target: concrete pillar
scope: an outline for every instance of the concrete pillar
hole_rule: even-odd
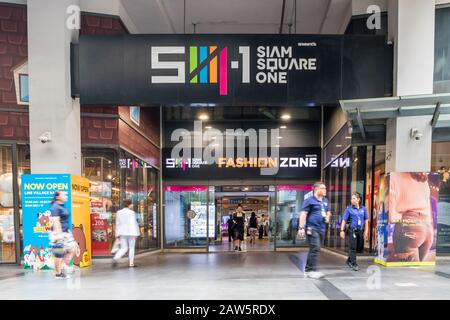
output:
[[[387,123],[386,146],[386,172],[426,172],[431,170],[431,149],[432,135],[431,120],[432,116],[419,116],[417,117],[402,117],[395,119],[389,119]],[[422,135],[419,141],[411,137],[411,129],[417,129]]]
[[[435,7],[434,1],[426,0],[389,0],[388,7],[389,40],[394,41],[394,96],[433,94],[434,60]]]
[[[434,55],[435,7],[434,1],[426,0],[389,0],[388,5],[389,40],[394,41],[394,96],[406,96],[432,94],[433,90]],[[419,116],[417,117],[402,117],[388,120],[387,125],[386,150],[386,172],[429,171],[431,166],[431,147],[432,139],[431,116]],[[417,129],[422,136],[419,141],[411,137],[411,129]]]
[[[30,129],[31,166],[31,173],[60,173],[81,174],[80,104],[78,99],[72,100],[71,95],[70,58],[70,41],[77,41],[78,31],[66,28],[67,8],[71,5],[79,5],[79,0],[28,0],[28,26],[29,80],[30,106],[29,105]],[[47,132],[51,133],[51,141],[43,144],[38,138]]]

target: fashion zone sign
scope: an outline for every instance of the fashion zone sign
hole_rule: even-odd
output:
[[[125,35],[121,36],[81,36],[79,45],[73,45],[72,56],[72,94],[80,97],[82,104],[169,105],[209,106],[222,105],[318,105],[324,103],[334,103],[343,98],[356,98],[381,96],[385,94],[387,72],[391,72],[384,37],[372,36],[319,36],[297,35]]]
[[[320,148],[279,148],[279,129],[246,129],[227,129],[223,131],[213,128],[203,131],[201,122],[194,122],[194,129],[191,133],[188,129],[179,128],[170,133],[171,141],[176,143],[173,147],[163,149],[163,156],[164,166],[163,177],[177,179],[214,179],[247,178],[254,179],[259,177],[268,178],[278,177],[289,178],[318,179],[320,175]]]

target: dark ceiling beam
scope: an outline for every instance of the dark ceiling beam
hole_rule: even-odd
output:
[[[438,122],[441,111],[440,112],[441,107],[441,103],[439,101],[436,105],[431,123],[431,127],[434,129],[436,126],[437,122]]]

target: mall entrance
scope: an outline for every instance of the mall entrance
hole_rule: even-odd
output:
[[[242,205],[245,215],[244,240],[241,246],[244,251],[274,251],[274,230],[276,199],[275,186],[223,186],[221,187],[216,187],[215,198],[217,229],[217,237],[209,242],[209,252],[218,252],[233,251],[233,245],[232,232],[228,227],[229,220],[236,211],[238,204]],[[250,228],[250,219],[253,212],[258,220],[257,231],[254,243],[252,239]]]
[[[168,184],[164,186],[164,249],[195,250],[214,252],[233,252],[234,248],[229,236],[228,223],[230,217],[236,210],[238,203],[242,204],[245,213],[246,223],[244,230],[244,241],[241,246],[244,252],[273,251],[281,251],[306,246],[306,241],[297,237],[300,210],[304,200],[312,195],[310,182],[295,184],[276,184],[252,185],[248,184],[230,185],[182,185]],[[255,243],[250,243],[251,238],[248,226],[253,211],[258,218],[258,230]]]

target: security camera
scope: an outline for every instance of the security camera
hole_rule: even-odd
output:
[[[51,136],[51,132],[47,132],[49,131],[45,132],[39,136],[38,140],[42,143],[44,143],[42,144],[48,143],[52,141]]]
[[[417,128],[412,128],[411,131],[410,135],[412,136],[410,137],[416,141],[420,141],[423,135]]]

